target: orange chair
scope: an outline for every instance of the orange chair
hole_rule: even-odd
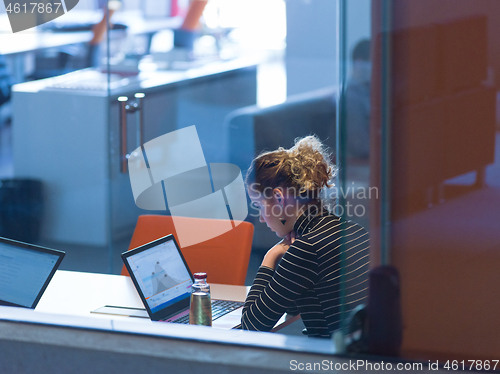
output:
[[[250,256],[254,227],[250,222],[242,222],[231,230],[221,235],[206,241],[180,249],[192,273],[201,272],[206,272],[208,276],[208,282],[235,285],[244,285]],[[157,215],[141,215],[138,219],[130,245],[129,250],[153,241],[169,234],[173,234],[179,244],[178,237],[171,216]],[[211,219],[176,217],[176,220],[185,220],[193,230],[208,230],[222,224],[227,224],[227,221]],[[121,275],[130,275],[123,265]]]

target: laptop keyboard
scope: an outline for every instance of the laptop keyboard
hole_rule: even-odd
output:
[[[187,314],[183,316],[177,319],[170,322],[174,323],[189,324],[189,314]]]
[[[245,304],[242,302],[222,300],[212,300],[212,321],[213,321],[233,311],[238,308],[243,306]],[[170,321],[174,323],[189,324],[189,314],[180,317],[175,320]]]
[[[238,308],[243,306],[244,304],[245,303],[241,302],[222,300],[213,300],[212,303],[212,320],[216,320],[224,315],[229,313]]]

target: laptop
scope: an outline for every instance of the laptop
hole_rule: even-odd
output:
[[[61,251],[50,249],[5,238],[0,238],[0,305],[22,307],[34,309],[35,308],[64,257],[65,253]]]
[[[151,320],[178,323],[189,323],[189,309],[191,290],[194,280],[193,276],[185,260],[173,235],[169,235],[124,253],[121,256]],[[225,329],[240,328],[241,314],[244,303],[230,300],[212,300],[212,326]],[[210,279],[210,274],[208,274],[208,282]]]

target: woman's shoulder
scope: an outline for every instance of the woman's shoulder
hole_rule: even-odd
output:
[[[332,213],[328,213],[310,220],[299,233],[300,239],[307,244],[312,245],[322,242],[326,239],[330,242],[338,241],[341,236],[348,236],[352,239],[368,236],[368,231],[356,222],[339,217]]]

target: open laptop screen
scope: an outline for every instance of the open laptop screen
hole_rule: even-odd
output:
[[[49,249],[15,241],[7,239],[0,238],[0,305],[6,305],[19,306],[31,308],[35,307],[56,270],[63,258],[64,252]]]
[[[150,309],[153,314],[178,302],[190,298],[191,287],[193,283],[190,273],[186,266],[177,249],[174,240],[167,240],[144,251],[142,251],[127,257],[128,264],[133,273],[139,287]]]

